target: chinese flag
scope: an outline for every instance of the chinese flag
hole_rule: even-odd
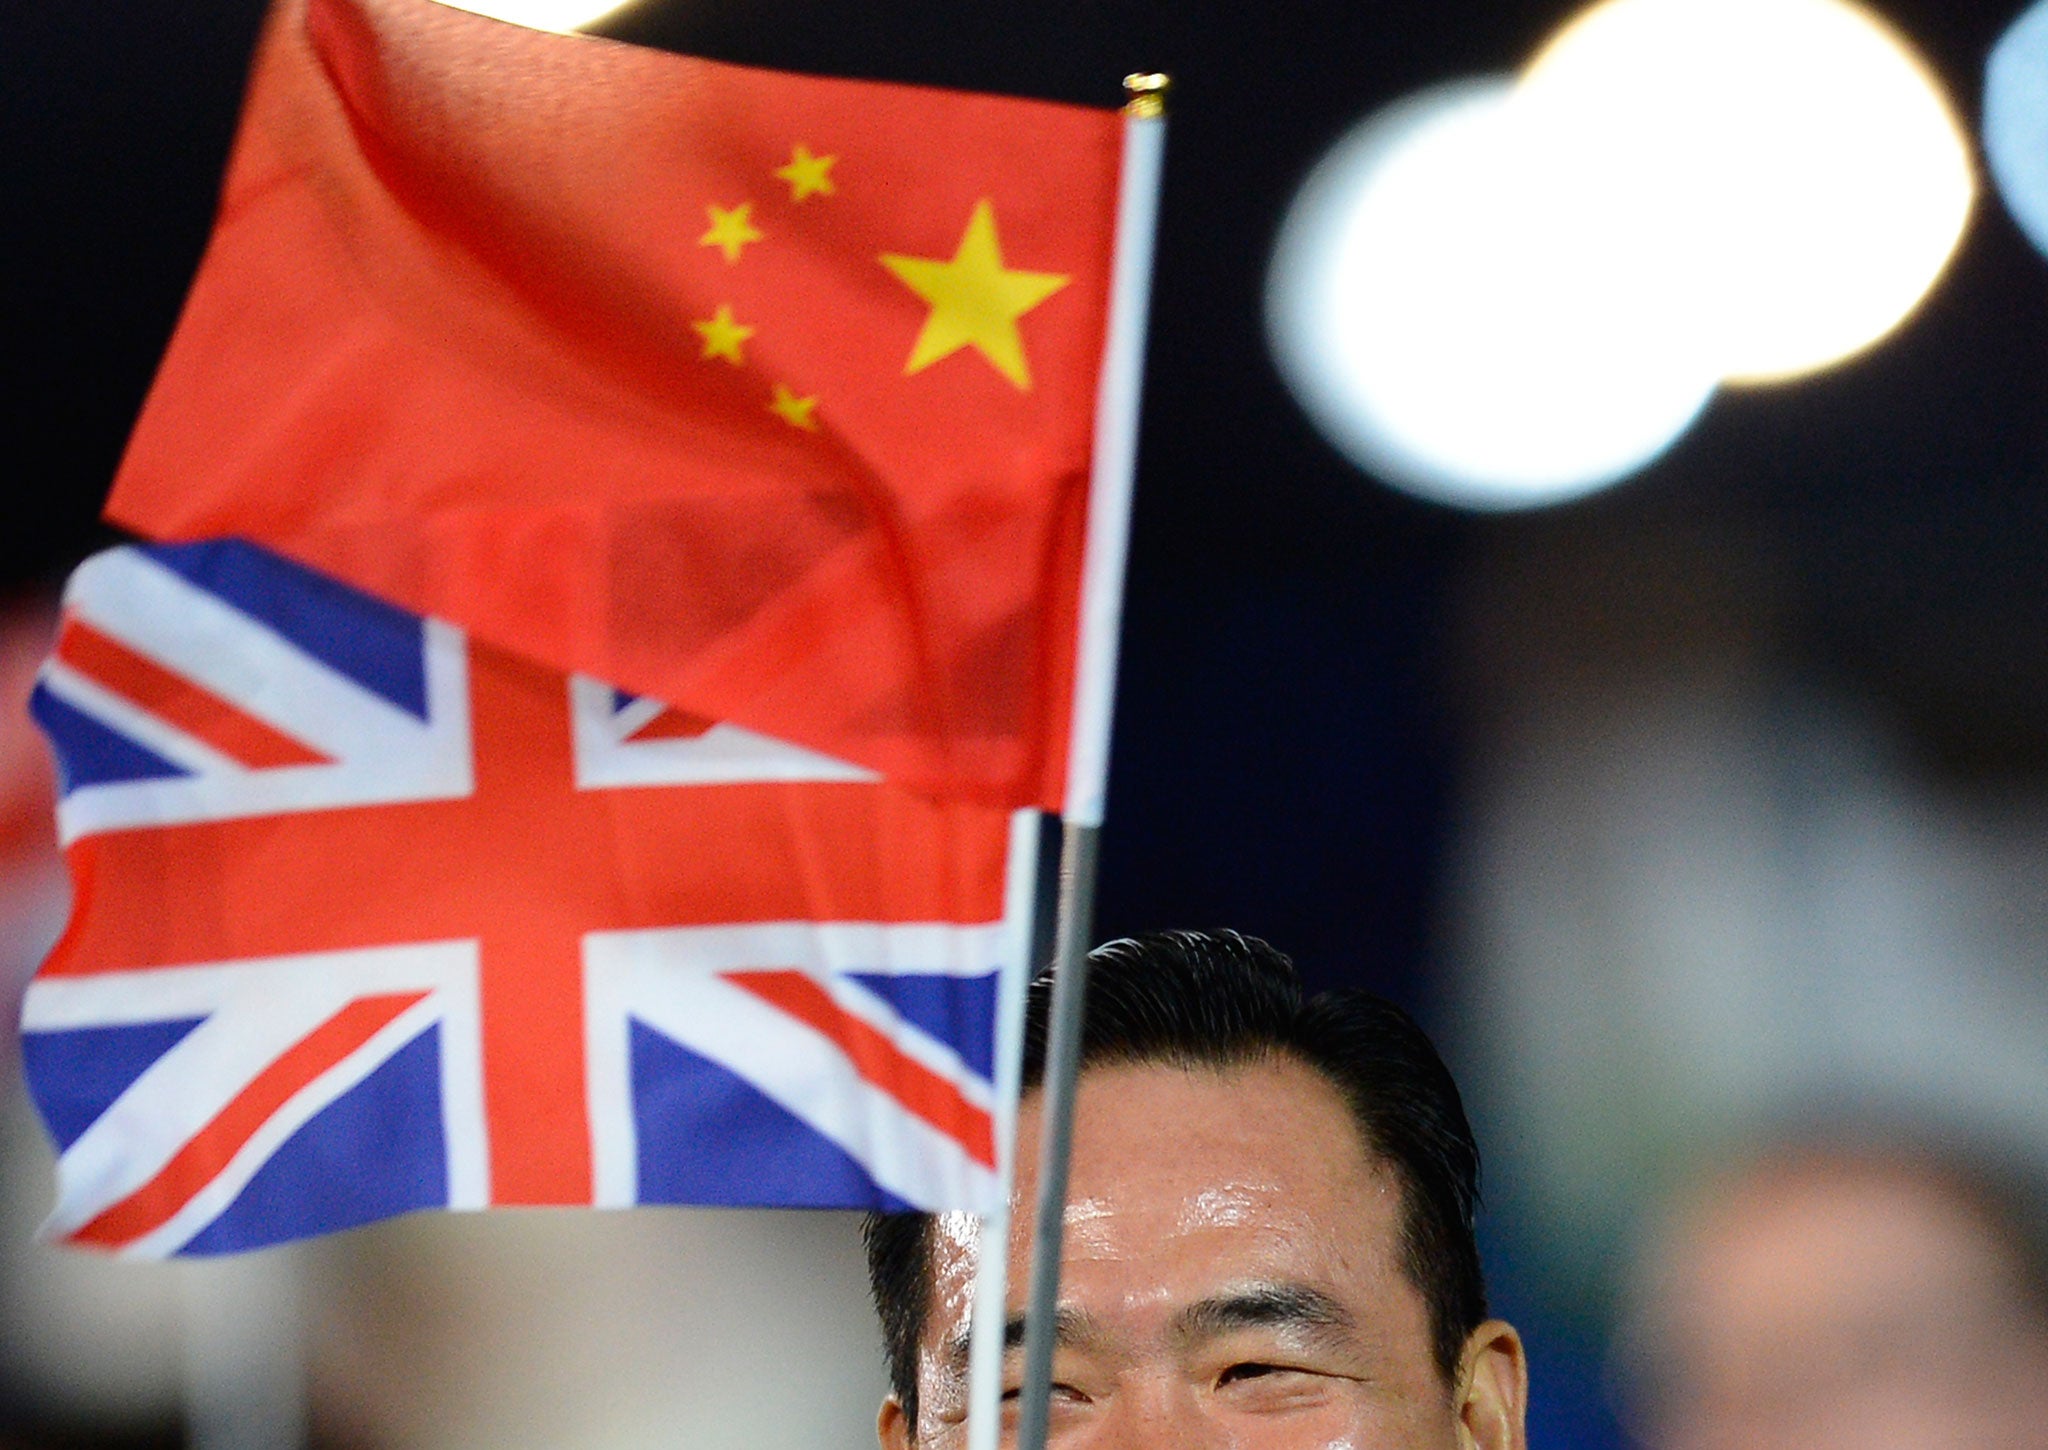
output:
[[[1061,802],[1096,383],[1104,336],[1123,126],[1116,112],[733,67],[584,37],[536,33],[421,0],[282,0],[262,44],[213,239],[116,481],[108,516],[159,539],[245,535],[417,612],[444,616],[525,655],[863,764],[917,790],[1011,806]]]

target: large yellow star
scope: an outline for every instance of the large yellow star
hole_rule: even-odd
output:
[[[735,366],[744,366],[743,344],[756,333],[754,327],[737,323],[733,316],[730,304],[717,305],[712,318],[692,321],[691,326],[704,339],[701,357],[706,360],[722,357]]]
[[[711,226],[699,240],[699,245],[719,247],[729,264],[737,262],[745,245],[762,240],[763,234],[751,224],[751,203],[744,202],[730,208],[708,205],[706,210],[711,219]]]
[[[1067,284],[1069,276],[1008,269],[1003,264],[992,203],[985,198],[977,203],[950,261],[885,254],[879,260],[895,276],[932,307],[905,366],[905,374],[913,374],[970,345],[1021,391],[1032,385],[1016,320]]]
[[[791,201],[800,203],[813,195],[833,196],[837,189],[828,172],[839,158],[835,155],[814,156],[806,145],[796,144],[791,160],[772,174],[791,185]]]

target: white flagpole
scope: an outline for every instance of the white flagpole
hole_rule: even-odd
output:
[[[1105,356],[1098,395],[1063,829],[1054,977],[1044,1081],[1040,1162],[1019,1410],[1017,1450],[1043,1450],[1046,1436],[1075,1083],[1078,1070],[1100,827],[1103,819],[1144,362],[1165,131],[1163,75],[1127,76],[1126,126]],[[974,1413],[992,1423],[1000,1406],[977,1404]]]
[[[1037,962],[1042,816],[1036,809],[1022,809],[1012,816],[1005,898],[1005,945],[1000,978],[995,1041],[995,1140],[998,1148],[999,1202],[981,1217],[977,1244],[978,1262],[971,1315],[969,1375],[969,1450],[997,1450],[1000,1434],[1001,1377],[1007,1314],[1007,1251],[1010,1229],[1009,1201],[1015,1179],[1016,1106],[1021,1072],[1023,1021],[1028,985]]]
[[[1119,640],[1138,439],[1146,336],[1165,137],[1164,75],[1133,75],[1124,80],[1129,96],[1104,360],[1098,389],[1070,736],[1067,792],[1062,817],[1067,827],[1100,828],[1104,815]]]

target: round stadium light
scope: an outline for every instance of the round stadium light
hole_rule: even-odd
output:
[[[1953,257],[1975,200],[1970,149],[1944,94],[1902,39],[1848,0],[1603,0],[1563,28],[1517,81],[1475,81],[1424,92],[1373,117],[1338,143],[1305,183],[1281,230],[1267,286],[1268,330],[1282,373],[1310,416],[1341,451],[1388,482],[1438,500],[1475,508],[1517,508],[1575,497],[1641,469],[1689,427],[1719,384],[1773,382],[1819,370],[1871,346],[1911,313]],[[2048,25],[2044,20],[2031,131],[2020,145],[2048,216]]]
[[[1498,510],[1553,503],[1584,494],[1642,468],[1685,430],[1715,390],[1716,374],[1672,317],[1657,269],[1583,226],[1584,210],[1559,201],[1585,188],[1558,157],[1526,142],[1511,82],[1481,80],[1425,91],[1370,119],[1341,140],[1306,180],[1283,225],[1267,282],[1267,324],[1275,357],[1292,391],[1329,440],[1361,466],[1409,492],[1454,506]]]
[[[2048,0],[2026,9],[1994,47],[1987,66],[1984,98],[1983,141],[1989,170],[2010,213],[2036,248],[2048,254]]]
[[[1528,124],[1608,181],[1602,226],[1620,228],[1666,258],[1668,272],[1693,290],[1695,321],[1729,381],[1770,381],[1816,371],[1866,348],[1898,326],[1938,279],[1962,236],[1976,193],[1969,144],[1937,80],[1903,40],[1867,11],[1844,0],[1604,0],[1568,24],[1527,67],[1518,98]]]

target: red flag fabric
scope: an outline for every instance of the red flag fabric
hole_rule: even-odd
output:
[[[215,234],[114,486],[108,517],[159,539],[247,536],[419,613],[448,617],[501,647],[868,766],[912,789],[993,804],[1060,806],[1094,408],[1104,333],[1123,129],[1117,112],[734,67],[583,37],[536,33],[420,0],[282,0],[262,42]]]

